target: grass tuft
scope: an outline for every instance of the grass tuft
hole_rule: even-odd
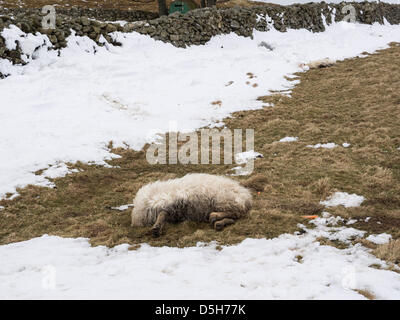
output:
[[[378,246],[375,251],[375,255],[379,258],[400,266],[400,239],[396,239],[398,240],[390,241],[389,243],[383,244]]]

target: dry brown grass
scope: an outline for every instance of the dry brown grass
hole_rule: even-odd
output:
[[[388,243],[380,245],[377,247],[374,253],[379,258],[387,261],[400,266],[400,239],[396,239],[398,240],[391,241]]]
[[[355,289],[353,290],[360,294],[364,296],[366,299],[370,300],[374,300],[377,298],[374,295],[374,294],[367,290],[359,289]]]
[[[318,203],[335,190],[357,193],[368,198],[361,207],[353,208],[336,207],[328,209],[331,213],[345,217],[362,218],[353,227],[366,230],[370,233],[390,232],[394,239],[400,238],[400,151],[396,149],[400,144],[400,66],[392,62],[400,60],[400,46],[394,46],[363,59],[357,58],[340,62],[329,68],[311,70],[297,75],[301,81],[293,91],[291,98],[278,94],[259,98],[266,102],[272,102],[276,106],[253,111],[238,112],[225,121],[229,128],[255,128],[255,149],[265,157],[256,160],[253,175],[236,179],[252,190],[255,199],[254,207],[250,215],[219,233],[215,232],[209,225],[189,222],[168,226],[166,235],[158,239],[153,239],[146,228],[130,228],[130,211],[118,212],[107,208],[129,203],[142,185],[154,180],[178,177],[190,172],[204,172],[214,174],[228,174],[234,165],[151,165],[146,162],[144,150],[138,152],[120,149],[112,150],[122,157],[109,162],[116,168],[106,168],[78,163],[70,165],[83,171],[55,180],[56,190],[32,186],[19,190],[21,196],[11,201],[0,201],[5,208],[0,214],[0,244],[4,244],[29,239],[46,233],[66,237],[89,237],[92,244],[113,246],[122,243],[131,243],[134,249],[141,243],[146,242],[152,245],[187,246],[193,245],[198,241],[217,241],[221,244],[234,244],[248,237],[259,238],[269,238],[297,230],[297,223],[305,221],[301,216],[319,214],[324,208]],[[351,143],[349,148],[338,147],[331,150],[306,148],[306,145],[322,142]],[[284,136],[299,136],[299,142],[275,143]],[[363,221],[366,216],[372,218],[367,222]]]

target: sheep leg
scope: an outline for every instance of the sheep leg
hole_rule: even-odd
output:
[[[167,218],[167,213],[164,211],[163,211],[159,213],[159,214],[156,221],[151,230],[153,237],[155,237],[155,238],[160,236],[166,222]]]
[[[224,229],[227,226],[235,223],[235,219],[225,218],[221,220],[215,222],[214,227],[214,228],[216,231],[220,231]]]
[[[237,217],[234,213],[226,212],[211,212],[209,216],[209,221],[212,226],[214,226],[215,222],[221,220],[225,219],[226,218],[233,219],[237,219]]]

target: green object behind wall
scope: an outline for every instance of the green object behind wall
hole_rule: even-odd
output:
[[[171,3],[169,9],[169,14],[176,12],[179,12],[183,14],[188,12],[189,11],[198,8],[198,5],[193,1],[188,0],[182,1],[178,0]]]

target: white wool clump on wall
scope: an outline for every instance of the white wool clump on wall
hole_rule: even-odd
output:
[[[328,207],[343,205],[345,207],[357,207],[361,205],[361,203],[366,199],[362,196],[361,196],[354,194],[349,194],[345,192],[336,192],[326,200],[324,201],[320,201],[320,204],[324,205]]]

